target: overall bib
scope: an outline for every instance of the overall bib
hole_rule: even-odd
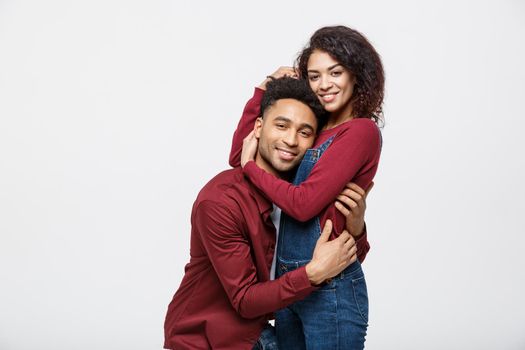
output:
[[[276,312],[276,330],[279,349],[288,350],[328,350],[337,349],[344,350],[363,349],[368,323],[368,299],[365,278],[359,261],[356,261],[342,272],[304,299]],[[300,222],[288,216],[282,211],[277,250],[277,260],[276,277],[305,265],[310,261],[317,241],[321,233],[320,218],[316,217],[304,222]],[[321,156],[333,140],[334,136],[315,149],[308,149],[297,171],[293,184],[298,185],[306,179]]]

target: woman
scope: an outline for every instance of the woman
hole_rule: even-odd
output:
[[[265,172],[256,166],[253,160],[257,140],[251,135],[246,138],[242,152],[241,163],[245,175],[283,211],[280,224],[277,252],[277,276],[307,263],[325,220],[329,218],[334,221],[334,237],[343,232],[345,220],[332,204],[336,199],[344,200],[339,195],[350,180],[365,189],[370,185],[377,170],[381,148],[381,137],[377,124],[381,119],[384,90],[384,73],[379,55],[363,35],[352,29],[342,26],[321,28],[313,34],[308,45],[297,58],[297,71],[300,79],[306,79],[330,116],[327,123],[319,134],[313,149],[307,153],[295,175],[293,183],[288,183]],[[335,278],[329,281],[309,297],[276,313],[277,337],[280,349],[360,349],[364,347],[368,318],[368,300],[365,280],[359,260]],[[253,126],[254,118],[258,96],[257,90],[252,105],[248,104],[234,137],[230,162],[233,166],[238,163],[241,140]],[[367,246],[358,258],[362,262],[366,254]],[[340,202],[337,209],[344,210]],[[287,69],[281,69],[277,73],[281,74]]]

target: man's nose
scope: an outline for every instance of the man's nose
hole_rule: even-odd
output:
[[[290,147],[293,147],[297,146],[298,142],[297,137],[297,132],[291,128],[286,134],[283,139],[283,142]]]

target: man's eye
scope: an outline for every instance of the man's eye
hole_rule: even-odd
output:
[[[299,132],[301,136],[305,137],[309,137],[311,136],[311,132],[307,131],[301,131]]]
[[[280,129],[284,129],[285,127],[285,125],[283,124],[276,124],[276,127]]]

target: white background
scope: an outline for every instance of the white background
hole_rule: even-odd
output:
[[[372,248],[365,263],[370,301],[369,349],[525,349],[524,197],[525,159],[523,152],[525,57],[525,4],[521,1],[358,1],[316,1],[202,2],[98,0],[90,1],[18,1],[0,0],[0,349],[161,349],[163,341],[163,324],[166,308],[181,279],[189,250],[189,219],[192,202],[201,187],[220,170],[226,169],[231,137],[246,100],[251,96],[253,87],[280,65],[290,65],[313,31],[324,25],[345,24],[364,32],[382,55],[387,76],[383,156],[373,192],[369,195],[367,220]]]

